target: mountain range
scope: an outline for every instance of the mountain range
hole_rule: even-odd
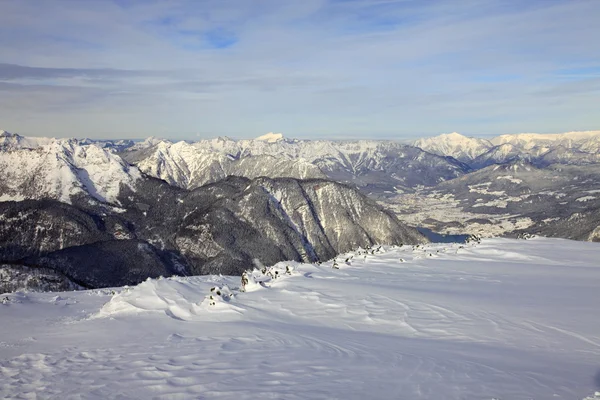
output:
[[[257,265],[270,265],[283,260],[314,262],[330,259],[351,249],[386,243],[419,243],[427,240],[414,229],[405,226],[392,214],[354,188],[330,180],[315,178],[308,179],[256,177],[252,179],[232,176],[188,190],[150,176],[129,164],[107,146],[84,144],[74,139],[33,141],[4,133],[3,149],[0,153],[1,188],[0,217],[0,260],[13,268],[41,268],[54,271],[82,287],[99,287],[138,283],[148,277],[218,273],[238,274]]]
[[[571,132],[560,134],[542,134],[528,133],[497,136],[488,140],[479,138],[466,137],[457,133],[444,134],[431,138],[419,139],[413,142],[413,145],[431,153],[443,156],[450,156],[467,164],[475,170],[489,165],[509,162],[519,159],[544,166],[556,163],[575,164],[588,164],[600,162],[600,131],[585,131],[583,132]]]
[[[268,136],[252,140],[235,140],[223,138],[193,142],[152,141],[118,152],[124,159],[138,166],[141,171],[183,188],[191,189],[223,178],[230,174],[253,178],[258,176],[308,178],[327,178],[357,186],[368,192],[383,192],[400,188],[408,188],[420,185],[431,185],[460,176],[471,170],[468,166],[454,159],[433,154],[412,146],[389,141],[345,141],[341,142],[322,140],[289,140],[279,136]]]
[[[413,227],[425,227],[441,233],[475,233],[481,235],[519,235],[532,233],[586,240],[600,240],[600,131],[576,132],[553,135],[528,134],[504,135],[490,139],[470,138],[454,133],[416,141],[410,144],[374,140],[342,141],[285,139],[281,134],[270,133],[253,140],[234,140],[224,137],[194,142],[175,142],[150,137],[143,141],[119,140],[62,139],[27,137],[0,131],[0,257],[9,278],[36,267],[47,280],[92,288],[136,283],[148,277],[181,274],[239,273],[255,265],[269,265],[284,260],[315,262],[330,259],[344,251],[381,244],[415,244],[428,240]]]

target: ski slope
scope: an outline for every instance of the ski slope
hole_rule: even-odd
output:
[[[330,399],[584,399],[600,389],[600,283],[600,244],[538,238],[530,240],[486,239],[478,244],[435,244],[375,249],[352,252],[320,265],[285,263],[249,274],[245,292],[239,292],[240,277],[207,276],[151,280],[134,287],[87,291],[58,293],[19,293],[8,295],[0,307],[0,398],[78,398]]]

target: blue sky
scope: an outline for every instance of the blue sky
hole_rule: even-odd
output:
[[[475,136],[523,132],[554,132],[600,129],[600,0],[261,0],[45,0],[41,1],[1,0],[0,11],[0,128],[24,134],[105,138],[158,136],[177,139],[192,139],[225,135],[236,138],[250,138],[273,130],[295,138],[362,138],[407,139],[455,131]]]

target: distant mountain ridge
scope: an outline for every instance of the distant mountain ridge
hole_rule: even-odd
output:
[[[390,141],[362,140],[357,141],[297,140],[284,139],[282,135],[270,135],[252,140],[233,140],[226,137],[189,142],[154,141],[145,147],[139,145],[119,153],[123,158],[139,167],[141,171],[183,188],[190,189],[223,178],[228,175],[237,175],[252,178],[259,176],[305,178],[324,177],[357,186],[367,192],[392,192],[399,188],[405,189],[418,185],[434,185],[442,181],[461,176],[471,169],[456,159],[431,154],[415,147]]]
[[[574,164],[576,165],[600,162],[600,131],[584,131],[556,134],[544,134],[526,133],[501,135],[488,140],[463,136],[457,133],[445,134],[430,138],[416,140],[412,144],[434,154],[453,157],[466,163],[474,169],[478,169],[493,164],[503,163],[521,159],[537,164],[542,164],[546,165],[554,163]]]
[[[489,140],[463,136],[464,135],[454,132],[447,134],[443,134],[433,137],[419,139],[413,142],[413,145],[429,152],[442,156],[450,156],[460,161],[468,163],[482,154],[488,151],[494,146]]]
[[[572,223],[564,223],[574,215],[586,215],[587,221],[600,220],[595,216],[600,205],[600,130],[559,134],[530,134],[502,135],[491,139],[470,138],[454,133],[419,140],[409,144],[376,140],[337,141],[288,139],[279,133],[269,133],[256,139],[235,140],[225,137],[201,140],[177,142],[151,137],[143,141],[29,138],[4,132],[0,136],[0,170],[7,179],[0,180],[0,200],[57,199],[80,207],[85,203],[100,204],[112,213],[127,212],[121,193],[133,191],[131,197],[137,198],[136,189],[148,177],[157,178],[180,190],[195,190],[236,176],[254,180],[263,178],[322,179],[345,183],[395,209],[399,217],[415,225],[455,234],[474,233],[487,235],[504,234],[519,230],[576,238],[597,237],[600,230],[591,223],[579,226],[576,234]],[[560,225],[570,230],[550,229]]]
[[[200,140],[195,142],[181,141],[177,142],[151,137],[143,141],[112,140],[28,138],[2,131],[0,135],[0,149],[6,150],[32,149],[55,144],[62,146],[76,145],[85,146],[94,145],[121,157],[128,163],[135,165],[144,173],[164,180],[170,184],[187,189],[193,189],[232,175],[253,178],[259,177],[326,178],[354,185],[366,193],[378,196],[411,190],[418,187],[430,187],[493,164],[501,164],[521,160],[543,167],[553,164],[584,165],[600,163],[600,131],[570,132],[559,134],[525,134],[503,135],[489,139],[467,137],[455,132],[417,140],[409,145],[391,141],[369,140],[343,141],[287,139],[280,133],[269,133],[256,139],[235,140],[225,137]]]

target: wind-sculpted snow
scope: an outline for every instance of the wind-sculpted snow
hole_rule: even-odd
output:
[[[151,279],[133,287],[62,293],[17,293],[3,296],[0,336],[0,397],[95,398],[352,399],[595,399],[599,389],[600,321],[595,316],[600,299],[600,269],[597,264],[600,248],[596,244],[537,238],[529,240],[490,239],[468,244],[435,244],[396,247],[390,246],[356,249],[319,265],[289,262],[248,270],[244,286],[239,276],[206,276]]]

